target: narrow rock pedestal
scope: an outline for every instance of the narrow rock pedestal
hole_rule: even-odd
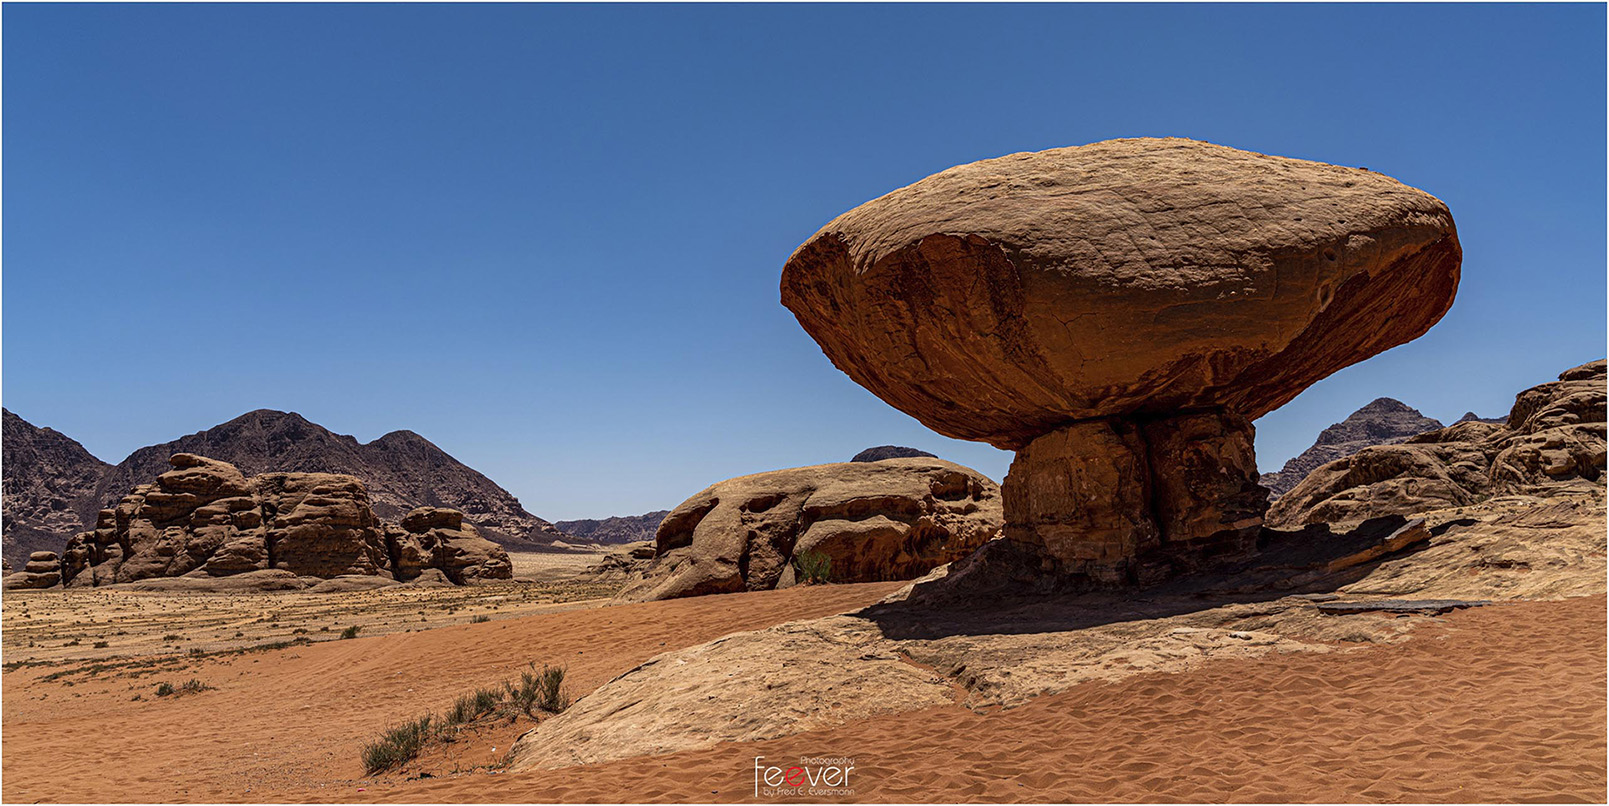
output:
[[[1219,410],[1158,418],[1109,417],[1075,422],[1037,438],[1017,454],[1002,490],[1006,519],[1005,536],[1042,556],[1045,572],[1098,587],[1145,583],[1251,556],[1268,505],[1265,492],[1259,485],[1253,447],[1253,427],[1245,417]]]

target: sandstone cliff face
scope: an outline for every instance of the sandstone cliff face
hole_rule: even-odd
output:
[[[661,522],[669,514],[669,510],[660,510],[634,516],[617,516],[600,519],[589,519],[555,522],[554,526],[563,533],[580,539],[606,545],[621,545],[653,539]]]
[[[971,469],[940,460],[915,458],[863,463],[842,463],[776,471],[731,479],[711,486],[673,510],[657,530],[655,563],[621,593],[622,598],[639,601],[783,587],[797,583],[796,560],[808,554],[827,558],[832,582],[910,579],[971,552],[998,534],[1002,523],[999,487]]]
[[[1324,464],[1356,453],[1364,448],[1376,445],[1399,443],[1415,435],[1443,427],[1441,422],[1425,416],[1416,410],[1392,398],[1380,398],[1350,414],[1346,419],[1323,430],[1312,446],[1287,462],[1279,472],[1262,474],[1260,482],[1276,499],[1293,488],[1315,469]],[[1473,419],[1474,415],[1469,413],[1465,419]]]
[[[1371,447],[1316,469],[1269,510],[1268,522],[1278,528],[1296,528],[1306,524],[1348,522],[1381,515],[1412,514],[1432,509],[1473,504],[1494,495],[1581,484],[1591,487],[1601,481],[1605,467],[1605,362],[1600,360],[1561,373],[1560,380],[1521,391],[1504,425],[1472,419],[1409,438],[1402,444]]]
[[[167,457],[180,452],[211,457],[235,465],[248,475],[276,472],[335,473],[358,477],[368,489],[376,516],[393,521],[422,506],[457,509],[486,536],[511,545],[548,543],[560,536],[552,524],[527,512],[512,495],[481,474],[457,461],[432,443],[411,431],[395,431],[368,443],[334,433],[295,414],[261,409],[207,430],[138,450],[108,472],[78,508],[86,523],[93,523],[95,512],[137,485],[148,484],[167,469]]]
[[[3,429],[0,439],[3,469],[3,488],[0,492],[0,519],[3,523],[3,555],[6,561],[21,565],[36,551],[59,551],[66,537],[86,528],[94,520],[84,521],[74,504],[92,493],[101,477],[110,466],[91,455],[77,442],[49,428],[38,428],[8,410],[0,409]]]
[[[373,513],[364,483],[352,476],[318,473],[267,473],[249,479],[231,464],[191,454],[177,454],[170,458],[171,470],[158,476],[153,484],[137,486],[114,507],[99,512],[95,528],[69,540],[62,563],[62,581],[69,586],[100,586],[160,577],[219,577],[277,569],[303,578],[380,574],[408,580],[426,566],[443,568],[454,581],[511,576],[505,551],[461,528],[457,512],[416,510],[400,528],[383,524]],[[398,555],[415,561],[395,577]]]

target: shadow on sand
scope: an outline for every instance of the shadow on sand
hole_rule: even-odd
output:
[[[1177,578],[1153,586],[1120,590],[1049,591],[1025,596],[1010,575],[975,569],[917,583],[908,599],[875,604],[855,614],[877,624],[886,638],[928,640],[959,635],[989,635],[1064,632],[1120,622],[1156,619],[1237,604],[1250,604],[1297,596],[1318,600],[1335,598],[1334,590],[1363,578],[1383,561],[1413,554],[1427,547],[1431,538],[1470,521],[1453,521],[1429,530],[1422,520],[1391,516],[1372,519],[1345,533],[1333,533],[1328,525],[1314,525],[1298,531],[1262,530],[1256,555],[1249,560]],[[1019,569],[1038,559],[999,539],[958,565],[980,563]]]

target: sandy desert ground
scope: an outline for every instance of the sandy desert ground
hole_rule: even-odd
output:
[[[450,619],[467,621],[486,608],[495,619],[241,653],[144,655],[122,668],[88,660],[11,666],[4,675],[4,799],[8,801],[751,801],[754,797],[754,756],[787,762],[805,756],[851,756],[853,795],[803,800],[926,801],[1350,801],[1603,801],[1605,793],[1605,600],[1602,595],[1463,610],[1416,627],[1412,640],[1325,654],[1304,653],[1215,661],[1190,671],[1085,683],[1012,709],[976,711],[950,704],[782,738],[560,770],[510,773],[495,768],[513,739],[531,724],[501,723],[471,731],[393,774],[365,777],[359,757],[362,746],[388,725],[442,708],[468,689],[505,679],[531,663],[567,666],[572,695],[583,695],[654,655],[737,631],[849,610],[883,598],[900,583],[811,587],[630,605],[529,603],[522,612],[459,601]],[[7,644],[22,609],[46,613],[48,593],[5,597]],[[154,685],[193,679],[213,687],[193,695],[156,698]],[[332,603],[284,606],[310,620]]]
[[[26,592],[6,595],[1,643],[8,668],[45,662],[88,661],[125,662],[131,658],[170,657],[176,654],[225,652],[292,642],[327,640],[356,625],[362,636],[414,631],[599,603],[618,591],[619,583],[604,583],[577,573],[602,555],[601,551],[555,553],[511,552],[516,579],[468,587],[399,587],[339,593],[178,593],[88,589],[56,590],[41,594]]]

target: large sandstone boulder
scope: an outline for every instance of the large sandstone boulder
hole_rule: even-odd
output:
[[[1563,372],[1558,381],[1542,384],[1520,393],[1505,423],[1468,420],[1412,437],[1401,444],[1375,446],[1319,467],[1269,509],[1268,522],[1278,528],[1299,528],[1307,524],[1355,522],[1383,515],[1410,515],[1441,508],[1472,505],[1498,494],[1534,492],[1580,484],[1601,485],[1606,463],[1606,398],[1605,361],[1600,360]]]
[[[22,571],[7,574],[0,586],[7,590],[52,588],[61,582],[61,560],[55,552],[45,551],[36,551],[31,553]]]
[[[462,513],[455,510],[421,507],[410,511],[397,526],[386,525],[386,537],[395,578],[400,581],[413,581],[428,569],[437,569],[454,584],[466,584],[479,580],[508,579],[512,578],[512,566],[505,549],[479,536],[474,526],[464,521]]]
[[[938,459],[906,458],[871,462],[831,464],[769,472],[735,478],[712,485],[674,509],[657,530],[655,562],[623,590],[622,598],[639,601],[783,587],[797,583],[797,562],[815,556],[827,558],[829,579],[840,582],[910,579],[968,554],[998,534],[1002,521],[999,489],[991,480],[967,468]]]
[[[1449,210],[1433,196],[1367,170],[1268,156],[1182,139],[1132,139],[1004,157],[952,168],[859,206],[832,221],[793,254],[782,272],[781,299],[837,366],[878,396],[942,434],[1020,451],[1005,484],[1007,537],[1034,548],[1052,575],[1088,583],[1137,581],[1251,553],[1265,503],[1256,502],[1251,420],[1285,403],[1320,378],[1425,333],[1447,311],[1457,288],[1461,253]]]
[[[270,473],[248,478],[230,464],[191,454],[176,454],[169,460],[173,469],[158,476],[154,484],[137,486],[113,508],[100,511],[95,530],[79,534],[67,543],[61,578],[69,586],[96,586],[170,577],[216,578],[278,570],[297,577],[394,576],[392,531],[413,540],[413,532],[380,522],[372,510],[365,485],[353,476],[323,473]],[[473,532],[460,532],[456,523],[446,533],[431,536],[430,565],[453,569],[457,579],[494,577],[509,567],[506,552],[488,550]],[[433,510],[431,525],[462,516],[452,510]]]

